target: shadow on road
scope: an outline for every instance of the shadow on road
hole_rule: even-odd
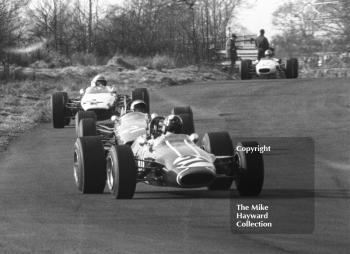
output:
[[[254,199],[268,200],[273,199],[292,199],[307,198],[311,198],[350,199],[350,190],[342,189],[335,190],[320,189],[316,190],[298,189],[277,189],[273,190],[263,190],[261,194],[257,197],[251,197]],[[135,193],[134,199],[216,199],[237,198],[241,198],[236,190],[226,191],[219,191],[197,190],[185,190],[183,191],[139,191]],[[249,196],[244,198],[249,199]]]

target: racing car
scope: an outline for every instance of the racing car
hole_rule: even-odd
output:
[[[111,121],[96,122],[96,118],[90,117],[85,117],[81,119],[78,125],[77,130],[77,137],[94,136],[99,135],[105,146],[109,146],[119,144],[127,144],[131,145],[137,137],[146,133],[148,120],[149,120],[149,115],[147,112],[148,108],[145,102],[141,100],[135,100],[129,105],[125,105],[125,106],[121,108],[120,116],[113,115],[111,118]]]
[[[79,122],[82,118],[95,118],[98,120],[104,120],[108,119],[113,115],[120,115],[121,108],[125,105],[125,100],[128,104],[137,99],[143,100],[146,104],[148,113],[150,105],[148,92],[146,88],[137,88],[132,91],[131,95],[126,95],[118,94],[115,90],[105,86],[100,87],[96,86],[80,90],[80,97],[69,99],[67,92],[57,92],[52,95],[51,99],[53,126],[55,128],[64,128],[64,126],[69,125],[71,119],[75,119],[76,127],[78,126]]]
[[[165,118],[161,116],[153,116],[149,122],[146,134],[138,137],[132,143],[126,144],[116,142],[109,145],[99,136],[89,136],[79,137],[76,141],[74,151],[74,176],[77,187],[83,193],[103,193],[106,183],[109,191],[118,199],[129,199],[133,197],[137,182],[159,186],[167,186],[183,188],[191,188],[206,187],[210,190],[229,190],[234,180],[238,191],[241,196],[256,196],[261,192],[264,178],[263,156],[258,152],[245,153],[242,149],[235,149],[232,144],[232,140],[227,132],[214,132],[204,134],[201,143],[196,133],[184,133],[185,129],[189,130],[195,126],[191,124],[191,111],[189,107],[176,108],[171,112],[180,112],[185,118],[172,114]],[[257,142],[239,142],[236,147],[258,147]],[[170,129],[170,123],[181,122],[181,128]]]
[[[287,59],[284,63],[281,59],[273,58],[273,50],[266,50],[265,57],[259,60],[252,61],[251,59],[245,59],[241,60],[240,69],[240,75],[242,80],[250,79],[255,78],[283,78],[292,79],[298,77],[298,60],[295,58]]]

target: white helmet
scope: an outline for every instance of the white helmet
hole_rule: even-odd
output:
[[[265,56],[268,57],[272,57],[273,55],[273,54],[272,50],[269,49],[265,51]]]
[[[98,86],[105,86],[107,85],[107,81],[106,81],[105,77],[99,74],[100,75],[95,76],[91,82],[91,86],[93,87]]]
[[[136,112],[148,113],[147,112],[147,106],[145,102],[141,100],[136,100],[132,102],[130,106],[130,110]]]

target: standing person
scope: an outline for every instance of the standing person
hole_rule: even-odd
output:
[[[234,70],[235,63],[237,59],[237,54],[236,39],[237,37],[234,33],[233,35],[232,33],[231,38],[228,39],[226,43],[226,52],[228,57],[230,57],[231,61],[231,70]]]
[[[255,41],[256,47],[258,50],[258,60],[259,60],[265,56],[265,51],[269,49],[269,43],[267,39],[264,35],[265,34],[265,30],[263,29],[260,30],[260,35],[257,37]]]

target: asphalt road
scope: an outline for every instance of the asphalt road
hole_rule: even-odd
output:
[[[138,185],[134,200],[115,200],[107,193],[100,195],[83,195],[77,192],[73,179],[72,162],[73,158],[74,128],[55,130],[48,124],[41,125],[13,141],[8,150],[0,154],[0,253],[241,253],[348,253],[350,245],[350,222],[349,218],[350,202],[350,159],[349,155],[350,97],[349,80],[344,79],[328,80],[238,81],[201,83],[151,90],[152,111],[168,113],[173,106],[189,104],[193,107],[196,129],[199,134],[209,131],[227,130],[236,141],[243,137],[254,137],[261,142],[271,142],[278,148],[265,156],[266,179],[263,193],[259,197],[263,203],[273,201],[283,205],[286,214],[292,211],[298,220],[280,234],[243,234],[231,232],[230,208],[240,199],[233,187],[233,192],[210,192],[205,189],[185,190]],[[276,137],[312,137],[315,147],[304,145],[289,139],[276,139]],[[311,233],[296,234],[305,224],[315,224]],[[315,171],[305,169],[304,158],[315,162]],[[277,224],[285,222],[290,218],[281,212]],[[305,171],[295,171],[301,167]]]

